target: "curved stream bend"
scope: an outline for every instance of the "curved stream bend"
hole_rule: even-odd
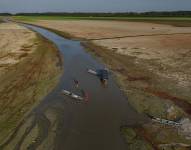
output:
[[[130,107],[126,98],[119,89],[112,78],[111,76],[109,80],[108,88],[103,88],[100,84],[99,79],[87,73],[86,69],[89,68],[96,69],[105,67],[100,63],[92,58],[84,49],[81,45],[79,41],[74,41],[65,39],[47,30],[37,27],[29,25],[24,25],[27,27],[37,32],[57,45],[57,46],[64,58],[64,72],[57,87],[44,99],[40,105],[35,108],[31,114],[25,119],[12,136],[4,146],[5,147],[13,146],[15,150],[24,149],[33,149],[78,150],[126,150],[126,145],[120,134],[120,127],[123,125],[135,125],[144,120],[144,117],[139,115]],[[90,99],[88,103],[82,102],[78,102],[75,100],[61,94],[61,92],[64,88],[79,94],[79,90],[74,88],[73,79],[78,79],[80,87],[89,93]]]

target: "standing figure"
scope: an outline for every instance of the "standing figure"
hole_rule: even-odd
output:
[[[79,81],[75,79],[74,78],[74,83],[76,88],[80,87],[79,86]]]

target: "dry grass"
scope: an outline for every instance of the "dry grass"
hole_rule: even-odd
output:
[[[32,32],[23,27],[16,25],[18,24],[10,23],[3,23],[1,24],[0,25],[0,38],[1,36],[0,45],[0,67],[1,65],[0,71],[0,75],[6,72],[7,68],[7,66],[11,66],[16,64],[18,63],[26,56],[30,53],[34,52],[33,51],[36,47],[37,46],[33,43],[36,36],[35,33]],[[29,50],[27,52],[22,51],[25,46],[28,46],[25,48]]]
[[[41,99],[53,88],[58,81],[59,74],[61,71],[59,66],[60,62],[59,55],[54,45],[53,45],[46,40],[41,37],[37,36],[33,33],[35,38],[32,41],[30,47],[28,44],[21,47],[28,50],[23,52],[18,56],[20,62],[13,63],[8,67],[6,72],[1,75],[0,80],[1,83],[0,88],[0,143],[2,144],[5,139],[12,133],[24,116],[32,109],[34,105],[38,104]],[[34,44],[36,48],[32,48]]]
[[[168,25],[157,24],[151,23],[137,22],[133,22],[123,21],[125,22],[119,21],[109,21],[89,20],[42,20],[38,20],[34,22],[31,23],[49,28],[68,33],[75,37],[83,39],[95,39],[112,38],[121,37],[132,36],[160,34],[165,34],[184,33],[191,33],[191,27],[175,27]]]

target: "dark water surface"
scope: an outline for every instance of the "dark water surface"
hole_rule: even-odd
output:
[[[34,109],[31,115],[33,115],[36,119],[36,123],[38,123],[41,128],[41,133],[36,141],[33,145],[30,145],[29,149],[37,149],[41,145],[48,135],[50,131],[49,127],[51,123],[46,117],[45,113],[48,111],[50,114],[53,109],[57,112],[56,119],[57,127],[55,131],[56,136],[55,137],[53,146],[55,150],[125,150],[127,147],[120,133],[120,127],[124,125],[129,125],[129,126],[138,124],[144,120],[144,117],[136,113],[130,106],[127,99],[120,90],[111,76],[110,76],[107,88],[104,88],[97,77],[87,73],[87,68],[95,69],[104,68],[103,64],[96,60],[84,50],[79,41],[68,40],[49,31],[35,26],[26,25],[26,27],[30,28],[54,43],[58,48],[63,57],[63,63],[64,72],[59,83],[53,91],[45,97],[41,104]],[[80,89],[83,89],[88,92],[90,97],[88,102],[83,101],[79,102],[61,94],[62,89],[65,89],[80,94]],[[75,88],[73,80],[75,79],[79,81],[79,89]],[[19,149],[23,141],[22,138],[15,149]]]

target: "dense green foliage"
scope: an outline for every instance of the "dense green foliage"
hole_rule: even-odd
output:
[[[151,12],[139,12],[141,13],[135,12],[107,12],[109,13],[103,12],[94,12],[96,13],[90,12],[75,12],[71,13],[67,12],[54,12],[36,13],[18,13],[13,15],[20,16],[53,16],[57,16],[80,17],[114,17],[191,17],[191,11],[163,11],[157,12],[153,11]],[[13,14],[7,13],[0,13],[0,16],[9,16]]]
[[[110,20],[129,21],[133,21],[150,22],[154,23],[165,24],[182,27],[190,27],[191,25],[191,11],[177,11],[175,12],[151,12],[137,13],[133,12],[119,13],[60,13],[62,12],[55,13],[51,12],[47,13],[20,13],[13,15],[13,18],[20,21],[27,21],[31,22],[39,20]]]
[[[0,16],[11,16],[13,14],[7,13],[0,13]]]

